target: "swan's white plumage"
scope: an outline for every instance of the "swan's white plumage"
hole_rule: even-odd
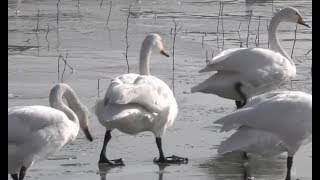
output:
[[[268,140],[276,138],[285,146],[289,156],[293,155],[299,148],[302,145],[310,142],[312,138],[312,95],[298,91],[276,91],[263,94],[250,101],[242,108],[215,121],[216,124],[222,124],[221,131],[231,131],[229,130],[240,128],[241,131],[246,131],[241,128],[243,126],[256,130],[255,135],[260,136],[265,132],[273,134],[274,138],[267,135],[265,140]],[[241,139],[237,139],[237,141],[247,143],[245,138]],[[224,147],[220,152],[232,151]],[[259,141],[260,144],[264,144],[263,139]],[[236,147],[232,147],[232,149],[236,149]],[[261,129],[261,134],[258,133]]]
[[[245,126],[241,126],[238,130],[225,140],[221,142],[218,148],[218,153],[222,155],[223,154],[230,152],[238,151],[262,155],[265,156],[273,156],[278,155],[286,151],[287,150],[285,146],[281,140],[276,136],[270,132],[259,129],[260,130],[256,129]]]
[[[63,147],[67,143],[73,140],[77,135],[79,130],[79,126],[75,125],[62,111],[43,106],[23,106],[12,109],[8,108],[8,173],[18,173],[23,165],[28,169],[34,162],[54,153]]]
[[[96,109],[96,114],[101,124],[102,124],[108,128],[112,129],[116,128],[123,132],[130,134],[135,134],[144,131],[151,131],[158,135],[162,134],[167,127],[171,126],[178,113],[177,103],[171,90],[163,81],[153,76],[133,74],[124,74],[113,79],[106,93],[104,100],[97,101]],[[163,126],[165,127],[158,129]]]
[[[268,49],[260,48],[236,48],[232,49],[229,49],[222,52],[210,60],[207,61],[207,66],[199,72],[214,71],[219,71],[217,70],[228,71],[241,72],[248,69],[248,65],[254,68],[258,68],[268,66],[276,66],[270,62],[272,62],[281,66],[285,62],[284,58],[281,54]]]
[[[156,137],[161,137],[165,131],[167,127],[171,126],[178,113],[178,108],[177,103],[171,90],[166,83],[156,77],[149,74],[149,57],[152,52],[163,51],[163,47],[160,36],[156,34],[149,34],[145,39],[142,45],[140,55],[140,74],[133,74],[133,73],[121,75],[112,79],[103,100],[98,100],[95,107],[95,114],[97,115],[99,122],[107,128],[107,130],[112,130],[116,128],[125,133],[134,134],[144,131],[150,131],[154,133]]]
[[[209,93],[215,94],[222,97],[239,101],[244,100],[235,89],[235,83],[242,83],[241,91],[249,98],[269,91],[278,88],[281,84],[286,83],[296,75],[296,68],[293,61],[281,47],[276,36],[276,29],[281,21],[299,23],[307,26],[302,20],[302,18],[298,10],[291,7],[287,7],[276,13],[270,22],[269,35],[270,49],[258,48],[235,48],[226,50],[221,52],[216,56],[210,60],[207,60],[206,67],[200,70],[200,72],[218,71],[216,73],[203,82],[191,88],[192,93],[196,92]]]
[[[175,100],[172,93],[171,89],[161,80],[153,76],[133,74],[124,74],[113,79],[106,93],[105,97],[108,98],[110,103],[123,104],[135,103],[143,106],[150,111],[159,112],[163,111],[166,108]]]
[[[19,174],[20,170],[23,166],[28,169],[30,167],[37,161],[45,158],[61,149],[65,144],[74,140],[78,133],[80,126],[84,131],[86,136],[92,141],[92,138],[88,129],[88,119],[89,115],[87,110],[80,102],[73,90],[67,84],[58,84],[50,91],[50,103],[53,107],[39,106],[41,105],[27,106],[19,106],[8,108],[8,174]],[[62,100],[62,96],[65,96],[69,104],[73,104],[70,108],[63,104],[61,104]]]
[[[216,73],[203,82],[196,86],[191,88],[191,92],[213,93],[225,98],[237,100],[243,100],[234,87],[234,83],[240,82],[243,84],[242,91],[249,97],[250,97],[269,91],[279,86],[284,82],[295,76],[296,71],[292,67],[289,61],[279,53],[274,52],[270,50],[261,48],[242,48],[240,49],[231,49],[231,52],[226,54],[225,56],[221,56],[218,54],[218,58],[215,58],[208,62],[207,67],[201,70],[201,72],[210,71],[218,71]],[[227,53],[223,51],[222,53]]]

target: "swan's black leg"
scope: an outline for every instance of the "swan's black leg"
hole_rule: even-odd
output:
[[[249,162],[249,159],[246,152],[243,152],[243,156],[245,161],[244,166],[244,180],[254,180],[254,178],[251,174],[251,170]]]
[[[157,137],[156,138],[156,142],[159,152],[159,157],[158,162],[162,162],[162,164],[165,160],[164,154],[162,148],[162,139]]]
[[[164,154],[162,148],[162,141],[160,137],[156,137],[156,142],[159,152],[159,158],[154,158],[154,162],[157,163],[178,163],[178,164],[182,163],[186,163],[188,162],[188,158],[184,158],[173,155],[169,157],[164,157]]]
[[[100,154],[99,164],[106,163],[112,166],[119,166],[124,165],[122,158],[113,160],[109,160],[106,156],[106,151],[107,145],[111,138],[111,131],[109,130],[107,130],[105,134],[104,140],[103,147]]]
[[[284,180],[291,180],[291,169],[293,161],[293,157],[288,156],[287,159],[287,172],[286,179]]]
[[[235,102],[237,109],[239,109],[244,106],[243,101],[235,101]]]
[[[18,174],[11,174],[12,179],[15,180],[20,180],[18,178]]]
[[[237,109],[242,108],[247,102],[247,98],[245,94],[241,91],[241,86],[243,86],[242,83],[239,82],[235,84],[235,89],[241,97],[243,99],[240,101],[235,101],[236,103]]]
[[[20,170],[19,176],[19,180],[23,180],[26,174],[27,167],[26,169],[23,165],[22,168]]]

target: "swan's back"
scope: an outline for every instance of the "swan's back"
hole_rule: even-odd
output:
[[[163,81],[153,76],[133,74],[124,74],[113,79],[106,93],[104,100],[97,103],[95,107],[96,114],[101,124],[112,126],[110,124],[112,120],[114,124],[121,121],[125,122],[126,121],[129,123],[129,115],[131,116],[131,119],[137,119],[138,124],[138,119],[147,119],[147,123],[143,121],[140,121],[139,128],[134,130],[136,133],[140,131],[140,128],[144,129],[148,129],[152,126],[159,126],[157,124],[166,124],[166,126],[171,126],[178,113],[177,103],[171,90]],[[123,125],[121,124],[114,128],[118,128]],[[129,124],[126,126],[129,127]]]
[[[135,103],[141,105],[151,112],[160,112],[172,105],[177,104],[175,100],[174,96],[170,88],[161,80],[153,76],[145,75],[129,74],[125,74],[113,79],[104,98],[108,98],[110,103],[123,104]]]
[[[72,123],[63,112],[49,107],[41,106],[20,106],[18,107],[8,108],[8,173],[15,173],[19,172],[22,165],[28,168],[36,161],[56,152],[68,142],[73,140],[76,136],[80,128],[73,123]]]
[[[278,53],[268,49],[260,48],[236,48],[232,49],[226,50],[220,53],[212,59],[207,61],[207,66],[199,72],[214,71],[228,71],[243,72],[247,71],[251,69],[255,69],[259,68],[277,66],[281,65],[285,61],[289,61],[285,57]]]

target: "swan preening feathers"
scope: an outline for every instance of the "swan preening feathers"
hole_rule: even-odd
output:
[[[235,100],[238,108],[243,106],[248,98],[264,93],[277,88],[282,84],[292,79],[296,74],[296,68],[293,61],[282,48],[279,43],[276,34],[276,29],[281,22],[286,22],[297,23],[309,27],[305,22],[297,9],[291,7],[287,7],[276,12],[270,22],[268,33],[268,37],[270,45],[270,49],[258,48],[236,48],[223,51],[212,59],[208,61],[206,67],[199,72],[217,71],[216,73],[203,82],[191,88],[191,92],[211,93],[229,99]]]
[[[89,130],[89,113],[85,106],[80,101],[78,97],[69,85],[60,83],[52,88],[49,98],[51,107],[37,105],[31,106],[19,106],[8,108],[8,172],[14,180],[23,180],[27,169],[32,166],[35,162],[48,156],[56,152],[69,142],[73,141],[79,132],[79,127],[82,129],[86,137],[91,141],[93,140]],[[65,105],[62,98],[65,97],[69,106]]]
[[[224,141],[223,140],[218,148],[218,154],[223,154],[234,151],[239,151],[260,154],[276,155],[284,152],[288,152],[287,167],[287,173],[286,180],[290,180],[290,172],[293,159],[293,155],[297,152],[301,145],[311,142],[312,138],[312,95],[298,91],[274,91],[257,96],[240,109],[215,121],[214,123],[222,125],[221,131],[229,131],[236,128],[236,132]]]
[[[145,38],[142,44],[140,54],[140,74],[124,74],[112,79],[105,95],[104,99],[98,101],[95,107],[95,113],[100,123],[106,127],[106,131],[102,150],[100,156],[99,164],[104,163],[111,165],[124,165],[122,159],[110,160],[106,157],[106,148],[108,143],[111,138],[111,132],[114,128],[128,134],[136,134],[143,131],[151,131],[156,136],[156,142],[159,152],[159,159],[153,160],[156,162],[161,162],[173,163],[186,162],[187,158],[181,158],[177,156],[173,156],[169,158],[165,158],[162,148],[161,138],[168,127],[172,125],[178,113],[178,106],[174,96],[170,88],[161,80],[154,76],[150,76],[149,63],[149,59],[152,52],[164,55],[168,57],[164,49],[161,37],[157,34],[148,34]]]

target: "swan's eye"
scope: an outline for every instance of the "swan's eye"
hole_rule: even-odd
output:
[[[295,14],[298,15],[297,11]]]

